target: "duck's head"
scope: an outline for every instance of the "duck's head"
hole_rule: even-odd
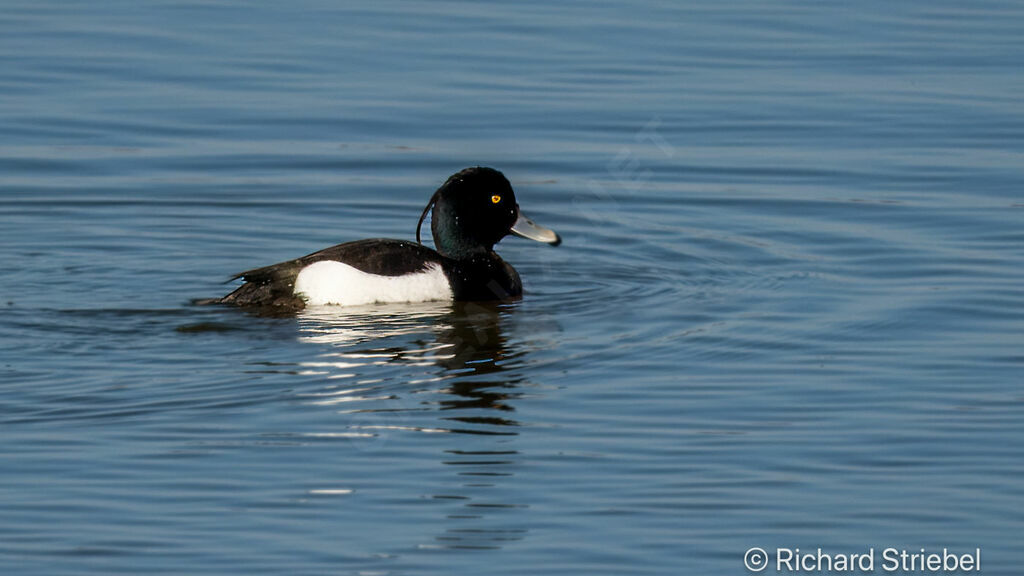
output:
[[[432,206],[431,229],[437,251],[446,257],[462,260],[491,251],[495,243],[510,233],[526,238],[557,246],[562,241],[556,232],[539,226],[521,214],[511,185],[501,172],[487,167],[470,167],[452,175],[434,194],[423,212],[417,226],[416,241],[421,243],[420,230],[423,221]]]

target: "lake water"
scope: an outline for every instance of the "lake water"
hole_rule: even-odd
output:
[[[0,20],[0,566],[2,574],[423,574],[743,574],[746,550],[765,548],[774,574],[777,548],[847,554],[888,548],[981,554],[982,574],[1019,574],[1024,556],[1024,179],[1024,5],[1017,2],[594,3],[332,2],[67,2],[5,1]],[[189,302],[227,293],[229,275],[353,239],[380,236],[411,239],[420,209],[449,173],[480,163],[507,174],[525,212],[565,238],[558,249],[509,237],[497,249],[524,277],[526,297],[508,304],[382,306],[271,318]]]

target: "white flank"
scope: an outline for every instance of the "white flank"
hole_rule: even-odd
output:
[[[346,264],[335,261],[320,261],[303,268],[295,280],[294,293],[304,298],[309,305],[334,305],[351,306],[375,303],[422,302],[454,299],[446,276],[438,264],[431,264],[424,271],[400,276],[384,276],[366,273]]]

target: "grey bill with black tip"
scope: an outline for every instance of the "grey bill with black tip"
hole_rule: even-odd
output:
[[[553,246],[558,246],[561,242],[561,238],[557,233],[550,229],[539,226],[520,212],[516,221],[512,226],[511,231],[514,235],[525,238],[549,244]]]

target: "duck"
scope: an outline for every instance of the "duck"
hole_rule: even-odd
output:
[[[301,310],[310,306],[353,306],[388,303],[440,301],[497,301],[519,299],[524,290],[519,274],[494,251],[494,245],[510,234],[554,246],[561,244],[561,237],[554,231],[536,224],[521,212],[511,184],[501,172],[490,167],[476,166],[464,169],[452,175],[434,192],[419,218],[416,229],[416,241],[385,238],[375,238],[346,242],[294,259],[242,272],[229,279],[244,282],[226,296],[202,302],[281,311]],[[428,212],[435,250],[423,244],[420,231]]]

